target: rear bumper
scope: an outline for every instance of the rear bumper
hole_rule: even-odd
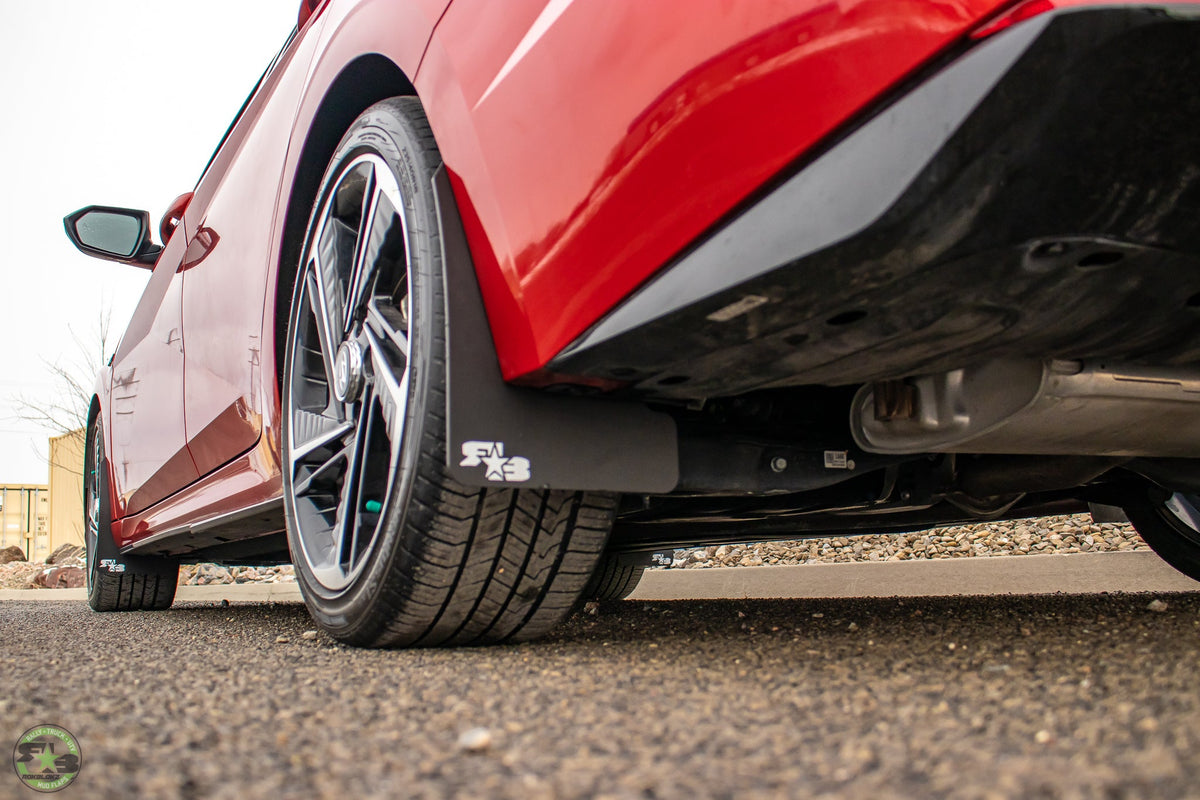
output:
[[[624,381],[638,393],[689,398],[731,395],[759,388],[806,384],[844,385],[946,370],[1000,358],[1096,358],[1162,366],[1200,363],[1200,85],[1200,4],[1066,9],[1026,20],[972,47],[781,181],[761,199],[659,274],[549,364],[555,373]]]

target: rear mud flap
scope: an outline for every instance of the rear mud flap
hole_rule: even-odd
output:
[[[434,177],[443,252],[447,337],[447,470],[456,480],[471,486],[522,487],[650,493],[669,493],[679,481],[677,432],[673,418],[636,403],[550,395],[531,389],[512,386],[503,381],[478,283],[448,176],[443,166]]]
[[[155,556],[138,555],[122,551],[115,542],[112,531],[111,513],[101,513],[98,522],[97,546],[94,563],[96,572],[106,572],[112,574],[173,576],[178,568],[176,560]],[[111,509],[109,460],[105,458],[101,461],[100,502],[101,509]],[[88,580],[90,586],[93,577],[89,575]]]

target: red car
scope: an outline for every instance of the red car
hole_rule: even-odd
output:
[[[653,552],[686,545],[920,529],[951,523],[1121,508],[1163,558],[1200,578],[1200,83],[1200,2],[839,0],[642,2],[619,0],[304,0],[297,28],[234,121],[197,185],[163,217],[155,246],[147,212],[91,206],[67,217],[67,234],[85,252],[154,270],[91,407],[86,487],[91,607],[101,611],[167,607],[172,601],[180,562],[292,563],[312,616],[337,639],[368,646],[498,643],[532,638],[551,629],[582,597],[622,597]]]

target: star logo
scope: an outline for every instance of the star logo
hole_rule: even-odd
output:
[[[503,447],[501,443],[493,443],[492,447],[487,455],[480,459],[486,468],[486,479],[493,481],[505,481],[504,466],[508,459],[503,457]]]
[[[57,771],[55,762],[57,758],[52,746],[48,746],[44,751],[36,755],[38,762],[37,772],[47,772],[56,773]]]

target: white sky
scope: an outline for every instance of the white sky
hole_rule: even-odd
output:
[[[150,272],[81,255],[65,239],[62,216],[89,203],[148,209],[155,224],[173,198],[192,189],[215,146],[256,81],[295,24],[300,0],[209,0],[201,4],[158,0],[0,0],[0,271],[0,483],[46,483],[46,433],[16,417],[15,397],[50,398],[62,392],[44,362],[67,364],[81,359],[70,331],[92,343],[102,309],[112,309],[112,347],[125,327]]]

